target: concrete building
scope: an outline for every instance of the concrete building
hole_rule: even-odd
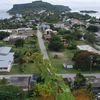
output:
[[[11,52],[10,53],[11,47],[0,47],[0,72],[10,72],[12,65],[12,64],[14,60],[14,54],[15,53]]]
[[[7,42],[12,42],[13,40],[13,44],[17,39],[25,39],[29,37],[32,37],[34,33],[35,32],[31,29],[33,28],[17,28],[19,29],[14,29],[13,32],[15,34],[12,34],[6,38],[2,39]]]

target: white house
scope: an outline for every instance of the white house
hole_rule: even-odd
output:
[[[10,53],[11,47],[0,47],[0,72],[10,72],[12,65],[12,64],[14,60],[14,54],[15,53],[11,52]]]
[[[64,28],[65,27],[64,23],[59,23],[61,22],[53,24],[55,28]]]
[[[47,23],[43,23],[41,24],[40,24],[39,28],[43,30],[44,32],[46,29],[50,29],[50,27]]]
[[[4,29],[6,30],[0,30],[0,32],[7,32],[12,33],[12,30],[8,29]]]
[[[32,28],[20,28],[16,29],[17,34],[22,34],[32,31]]]

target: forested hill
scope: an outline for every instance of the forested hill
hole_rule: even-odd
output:
[[[49,3],[40,1],[33,1],[35,2],[24,4],[19,4],[13,5],[13,8],[7,12],[11,13],[9,14],[20,13],[21,13],[29,11],[32,12],[30,11],[34,12],[38,12],[44,10],[54,12],[59,12],[70,11],[71,9],[67,6],[57,5],[53,5]]]

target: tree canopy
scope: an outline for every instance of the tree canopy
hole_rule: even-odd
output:
[[[1,40],[9,36],[11,34],[8,32],[2,32],[4,31],[0,32],[0,40]]]
[[[83,88],[81,87],[86,85],[86,80],[84,76],[80,73],[76,74],[76,75],[74,83],[75,88]]]
[[[24,98],[23,93],[23,91],[19,88],[15,86],[9,85],[0,85],[0,100],[22,100]]]
[[[49,49],[55,51],[61,51],[59,50],[63,49],[64,46],[62,42],[61,41],[60,37],[57,36],[53,36],[48,46]]]
[[[24,40],[23,39],[19,39],[15,41],[15,46],[18,47],[23,47],[24,44]]]
[[[95,35],[92,33],[88,33],[84,35],[84,39],[88,41],[88,42],[92,44],[95,43]]]
[[[99,30],[99,28],[97,26],[91,25],[87,28],[88,31],[93,32],[98,32]]]
[[[79,51],[75,53],[73,59],[73,60],[75,63],[74,68],[77,69],[84,71],[89,71],[91,68],[92,66],[92,69],[96,69],[100,67],[96,64],[98,63],[97,58],[99,58],[99,55],[91,52],[85,51]],[[92,58],[91,59],[91,57],[92,57]]]

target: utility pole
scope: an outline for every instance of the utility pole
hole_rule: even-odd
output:
[[[93,55],[90,55],[90,73],[92,73],[92,69],[93,59]]]

